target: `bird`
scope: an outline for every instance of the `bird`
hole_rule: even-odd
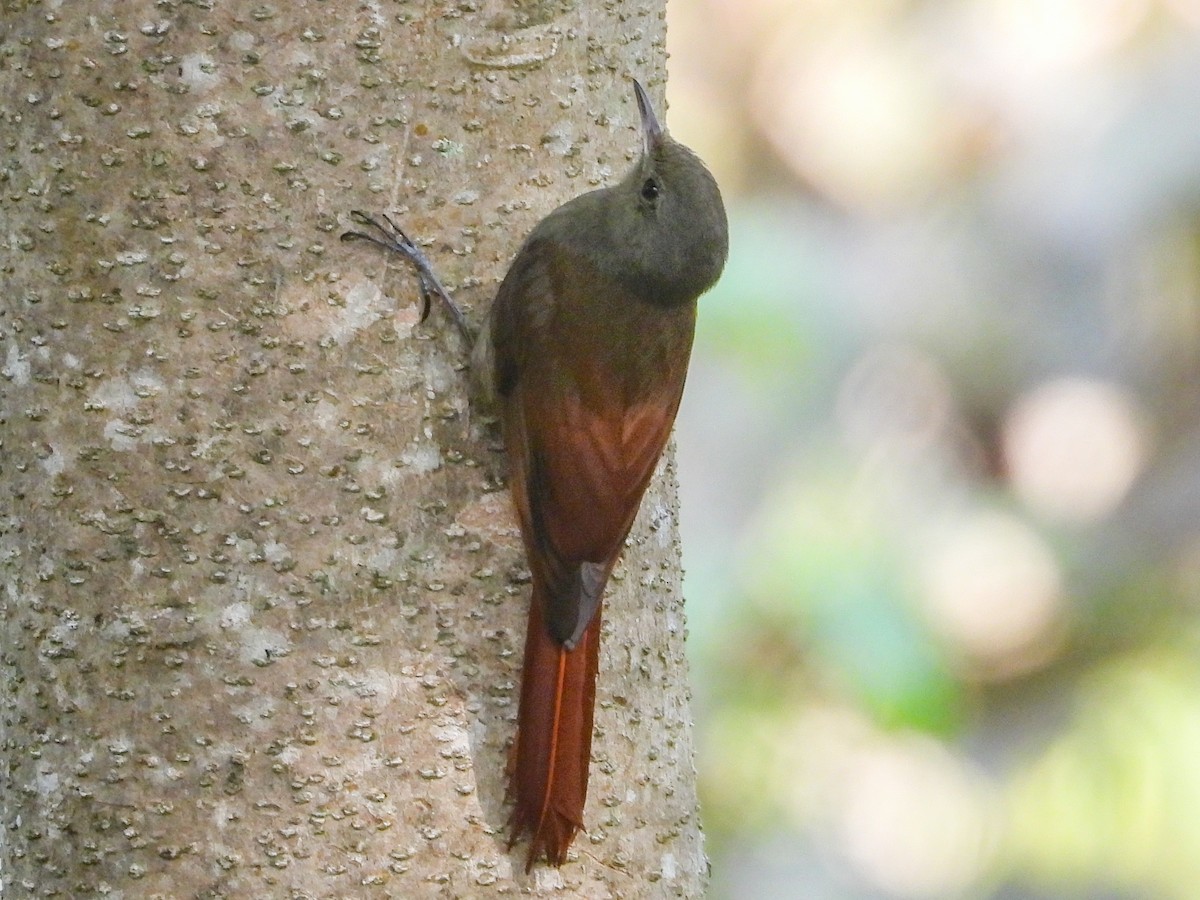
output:
[[[420,250],[387,215],[381,222],[358,211],[353,217],[373,232],[346,232],[343,240],[364,239],[405,255],[418,269],[424,320],[433,294],[439,296],[473,346],[471,365],[478,388],[472,402],[497,411],[508,461],[508,479],[532,581],[515,739],[509,761],[510,848],[527,836],[526,873],[540,859],[561,867],[577,833],[584,828],[604,592],[672,430],[684,389],[700,297],[718,281],[728,256],[728,221],[718,184],[702,160],[661,126],[644,86],[633,80],[643,145],[636,163],[618,183],[578,195],[551,212],[531,230],[510,265],[478,335],[474,334]]]

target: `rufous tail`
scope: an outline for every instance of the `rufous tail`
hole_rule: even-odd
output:
[[[510,819],[510,846],[524,835],[531,837],[526,866],[527,873],[542,854],[554,866],[561,866],[574,836],[583,826],[583,812],[586,799],[599,654],[600,615],[598,610],[575,648],[568,651],[551,636],[541,615],[542,601],[537,585],[530,610],[524,658],[517,736],[510,765],[510,794],[515,803]]]

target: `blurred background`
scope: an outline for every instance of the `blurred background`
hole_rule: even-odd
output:
[[[671,0],[670,128],[711,163],[731,208],[732,255],[722,283],[703,300],[698,345],[679,427],[685,554],[703,805],[716,900],[751,898],[1194,898],[1200,895],[1200,0]]]

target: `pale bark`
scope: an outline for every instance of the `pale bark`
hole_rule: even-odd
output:
[[[1,878],[4,897],[473,897],[526,890],[589,897],[698,896],[706,879],[693,776],[673,479],[669,465],[651,490],[608,603],[587,830],[564,869],[524,875],[522,849],[506,849],[503,769],[513,726],[528,587],[497,454],[467,414],[465,348],[440,309],[419,326],[412,271],[368,245],[338,243],[349,208],[395,211],[476,320],[528,228],[561,200],[621,175],[638,146],[631,74],[645,80],[659,100],[665,60],[662,2],[220,2],[209,0],[6,3],[0,25],[0,476]]]

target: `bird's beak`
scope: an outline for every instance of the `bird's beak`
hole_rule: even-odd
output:
[[[657,118],[652,107],[648,94],[640,83],[634,78],[634,86],[640,114],[644,145],[644,152],[648,154],[662,142],[664,131]]]

